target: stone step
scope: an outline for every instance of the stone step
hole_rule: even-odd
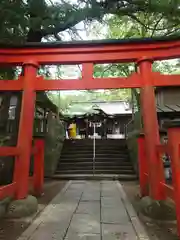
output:
[[[94,174],[96,175],[90,174],[54,174],[51,178],[59,180],[111,180],[128,181],[133,181],[137,180],[137,176],[134,174],[129,175],[119,174]]]
[[[116,146],[110,145],[111,146],[107,145],[96,145],[94,146],[98,149],[104,149],[115,150],[113,149],[124,151],[124,150],[127,151],[128,149],[126,146],[122,147],[123,146],[118,146],[114,145]],[[83,149],[81,150],[85,149],[83,150],[89,149],[93,149],[93,144],[88,146],[74,145],[70,146],[66,145],[63,146],[63,149],[70,149],[68,148],[75,149]]]
[[[106,177],[110,176],[109,179],[122,179],[126,180],[129,179],[133,180],[137,178],[135,174],[134,175],[134,170],[130,161],[129,162],[128,150],[125,141],[113,140],[96,140],[96,148],[95,171],[96,178],[101,177],[103,180]],[[89,176],[89,179],[94,178],[93,169],[93,140],[74,140],[76,141],[66,140],[62,150],[61,155],[55,175],[55,177],[62,179],[80,179],[82,178],[87,179]]]
[[[114,144],[115,143],[111,144],[107,143],[109,142],[105,143],[107,142],[102,142],[101,144],[97,142],[95,142],[95,145],[100,147],[105,146],[114,148],[113,147],[117,148],[116,147],[120,148],[124,149],[122,148],[127,148],[127,144],[118,144],[120,143]],[[66,147],[66,146],[69,147],[75,147],[73,146],[82,147],[86,147],[84,148],[88,147],[92,147],[94,145],[94,141],[90,142],[89,144],[85,144],[81,143],[81,144],[74,142],[76,143],[64,143],[63,146]]]
[[[65,171],[70,169],[71,170],[82,170],[80,171],[87,170],[91,170],[93,168],[93,164],[86,166],[70,166],[72,167],[65,165],[64,166],[62,165],[57,168],[57,171],[62,171],[66,170]],[[118,170],[116,169],[120,170],[124,170],[133,171],[133,170],[132,166],[116,166],[118,165],[112,166],[104,166],[100,165],[102,166],[95,165],[96,170]]]
[[[74,151],[77,150],[79,151],[83,150],[81,151],[91,150],[93,149],[93,145],[91,146],[86,147],[80,146],[76,146],[77,145],[73,146],[63,146],[62,152],[63,151],[68,151],[70,149]],[[123,151],[128,152],[128,149],[126,148],[118,147],[120,146],[115,147],[115,146],[110,147],[108,146],[105,145],[101,146],[95,146],[95,149],[98,150],[104,150],[115,151],[113,150],[119,151]]]
[[[95,154],[96,158],[127,158],[128,156],[127,154],[119,153],[105,153],[101,152],[103,153],[96,152]],[[93,157],[93,152],[85,153],[79,152],[75,154],[73,154],[73,153],[69,151],[69,153],[65,154],[64,152],[61,156],[61,158],[79,158],[83,157],[86,158],[86,157],[88,158]]]
[[[95,147],[98,148],[104,149],[106,148],[110,149],[114,149],[127,150],[128,149],[127,146],[111,145],[97,145],[96,143]],[[70,148],[75,149],[73,148],[82,149],[86,149],[93,148],[94,145],[92,145],[94,144],[85,146],[81,145],[77,145],[75,144],[70,146],[68,145],[63,145],[63,148],[66,149]]]
[[[56,174],[86,174],[84,173],[89,174],[93,173],[93,169],[92,168],[90,169],[58,169],[56,172]],[[95,169],[95,173],[100,174],[128,174],[133,174],[133,170],[115,169],[105,169],[101,168],[103,169]]]
[[[97,145],[98,144],[102,144],[100,145],[104,144],[121,145],[126,145],[126,140],[124,139],[95,139]],[[95,140],[93,139],[80,139],[70,140],[66,139],[64,142],[64,144],[69,144],[69,145],[73,144],[77,144],[86,145],[90,144]]]
[[[102,161],[95,161],[96,166],[117,166],[128,167],[132,167],[132,165],[129,161],[125,162],[113,161],[108,162]],[[61,162],[57,165],[60,166],[65,166],[69,167],[80,166],[86,167],[87,166],[91,166],[93,163],[93,161],[83,162],[85,161],[75,162],[67,162],[63,161],[65,162]]]
[[[65,166],[69,167],[70,168],[76,166],[81,166],[85,167],[90,166],[93,164],[93,161],[89,161],[87,162],[62,162],[58,163],[58,167]],[[99,162],[95,161],[96,166],[116,166],[121,167],[119,166],[126,167],[132,167],[132,164],[129,162]]]
[[[109,156],[113,155],[128,156],[128,153],[123,152],[119,151],[95,151],[95,154],[98,155],[107,155]],[[75,155],[73,156],[80,155],[88,155],[93,154],[93,151],[83,151],[85,152],[81,151],[78,151],[74,152],[70,150],[66,152],[62,152],[61,155],[61,156],[66,155]]]
[[[70,153],[74,155],[79,154],[89,154],[94,152],[94,150],[92,149],[80,150],[82,149],[77,150],[79,149],[74,149],[74,150],[70,148],[70,149],[65,151],[63,150],[61,151],[61,155],[63,155],[70,154]],[[117,154],[126,155],[126,156],[130,153],[127,151],[116,150],[100,149],[95,149],[95,153],[98,154]]]
[[[100,162],[99,163],[103,162],[110,163],[108,162],[115,164],[115,163],[120,164],[131,164],[131,162],[127,159],[129,158],[96,158],[95,161],[96,163]],[[71,157],[73,158],[62,158],[59,160],[59,164],[64,163],[72,163],[81,162],[79,163],[88,162],[93,162],[93,157],[92,156],[90,157],[83,158],[85,157],[77,158],[78,159]]]

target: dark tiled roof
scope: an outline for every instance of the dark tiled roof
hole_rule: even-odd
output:
[[[157,112],[180,112],[180,105],[176,104],[177,105],[171,105],[167,104],[169,105],[157,105]]]
[[[150,44],[160,42],[168,42],[176,40],[180,40],[180,37],[178,36],[169,36],[168,37],[164,37],[144,38],[135,38],[115,39],[105,39],[101,40],[81,41],[68,41],[70,42],[65,41],[57,42],[59,41],[53,42],[44,42],[36,43],[38,42],[32,43],[28,43],[19,45],[11,44],[2,44],[1,43],[0,48],[37,48],[43,48],[48,47],[46,48],[69,47],[83,47],[94,46],[98,45],[98,46],[106,44],[110,45],[121,44],[134,44],[132,43],[139,44],[148,43]]]

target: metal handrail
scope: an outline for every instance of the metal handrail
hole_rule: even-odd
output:
[[[94,129],[93,134],[93,175],[95,175],[95,165],[96,151],[96,142],[95,138],[96,128],[95,123],[93,123],[93,131]]]
[[[134,120],[135,119],[131,119],[125,126],[125,138],[127,138],[128,132],[128,127]]]

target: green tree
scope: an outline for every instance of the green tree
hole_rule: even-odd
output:
[[[118,17],[127,16],[133,21],[138,22],[146,27],[146,23],[139,18],[139,14],[146,12],[153,14],[151,20],[153,22],[153,16],[162,15],[166,18],[166,28],[170,26],[172,29],[172,26],[176,27],[180,22],[180,2],[177,0],[165,0],[161,1],[157,0],[138,0],[134,1],[114,0],[109,1],[107,0],[87,0],[67,1],[63,0],[56,2],[52,0],[31,0],[27,1],[21,0],[16,0],[12,1],[8,0],[2,0],[0,6],[0,24],[1,42],[18,42],[16,43],[27,41],[39,42],[44,37],[52,36],[56,39],[61,40],[59,33],[74,27],[77,24],[82,21],[91,21],[94,19],[102,20],[104,15],[109,14],[117,15]]]
[[[154,13],[144,12],[145,13],[140,12],[132,16],[120,16],[122,17],[112,15],[106,17],[105,22],[107,28],[106,33],[103,37],[111,39],[112,38],[116,39],[123,38],[140,38],[160,36],[165,36],[173,34],[178,34],[180,25],[178,24],[172,24],[172,22],[169,22],[167,17],[162,14],[158,13]],[[119,76],[126,77],[130,75],[131,73],[136,71],[136,66],[132,63],[118,64],[95,65],[95,77],[112,77]],[[177,62],[172,63],[168,61],[164,61],[162,62],[154,62],[153,66],[153,70],[161,72],[166,74],[175,72],[177,68]],[[132,89],[132,95],[129,90],[123,90],[127,93],[127,98],[131,98],[131,96],[135,96],[133,98],[133,102],[135,98],[135,105],[140,109],[139,89]],[[100,25],[93,25],[92,29],[95,34],[98,34],[102,31],[99,31]],[[113,90],[117,94],[122,90]]]

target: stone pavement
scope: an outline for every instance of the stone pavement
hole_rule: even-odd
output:
[[[118,181],[69,181],[65,187],[52,201],[21,236],[18,240],[147,240],[149,239],[125,193],[121,185]]]

